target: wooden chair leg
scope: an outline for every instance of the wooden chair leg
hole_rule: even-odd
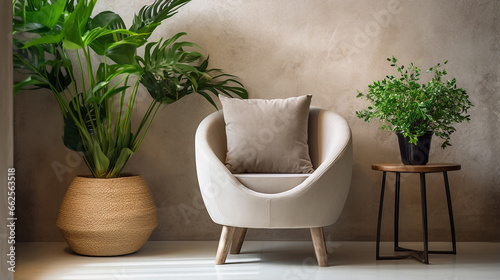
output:
[[[318,266],[323,267],[327,267],[328,265],[328,259],[324,237],[323,231],[324,230],[320,227],[316,228],[312,228],[310,229],[313,243],[318,264]]]
[[[233,227],[227,226],[223,226],[220,239],[218,246],[215,262],[216,265],[224,264],[230,248],[235,228]]]
[[[235,231],[234,237],[233,239],[232,246],[230,252],[232,254],[239,254],[241,250],[243,242],[244,241],[247,230],[247,228],[237,228]]]

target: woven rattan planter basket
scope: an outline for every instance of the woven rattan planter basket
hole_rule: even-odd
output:
[[[84,177],[76,177],[72,182],[63,200],[57,221],[57,225],[71,249],[78,254],[93,256],[113,256],[127,254],[135,252],[143,246],[158,223],[156,209],[146,184],[141,176],[130,176],[125,177],[106,179],[100,179]]]

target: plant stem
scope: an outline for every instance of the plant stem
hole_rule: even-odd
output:
[[[157,112],[160,107],[161,104],[159,103],[155,110],[152,116],[149,120],[148,124],[145,129],[140,139],[134,146],[132,150],[133,151],[135,152],[141,144],[147,132],[148,131]]]

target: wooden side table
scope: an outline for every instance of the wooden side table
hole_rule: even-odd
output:
[[[453,215],[450,192],[447,172],[462,169],[460,164],[444,163],[440,164],[414,165],[392,164],[372,164],[372,170],[383,171],[383,175],[379,208],[377,231],[376,250],[376,260],[401,259],[411,257],[425,264],[429,264],[428,254],[456,254],[456,242]],[[420,173],[421,204],[422,212],[424,250],[420,251],[401,247],[399,245],[399,237],[398,233],[399,223],[400,178],[400,173]],[[429,251],[428,246],[427,205],[426,198],[426,188],[425,173],[436,173],[441,171],[443,174],[447,200],[452,242],[452,251]],[[380,239],[382,212],[383,207],[386,175],[387,171],[396,173],[395,193],[394,238],[394,252],[406,252],[406,254],[399,254],[392,256],[380,256]]]

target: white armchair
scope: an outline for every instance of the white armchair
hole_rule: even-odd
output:
[[[317,260],[319,266],[328,266],[327,255],[322,227],[335,224],[344,206],[350,186],[352,169],[352,144],[350,128],[345,120],[333,112],[311,106],[309,116],[309,130],[308,141],[311,160],[315,171],[311,174],[233,174],[225,167],[226,147],[225,122],[221,111],[209,115],[200,124],[196,133],[196,162],[198,179],[203,199],[209,214],[214,222],[223,226],[222,232],[216,257],[216,264],[224,264],[232,243],[231,253],[239,254],[247,228],[310,228]]]

